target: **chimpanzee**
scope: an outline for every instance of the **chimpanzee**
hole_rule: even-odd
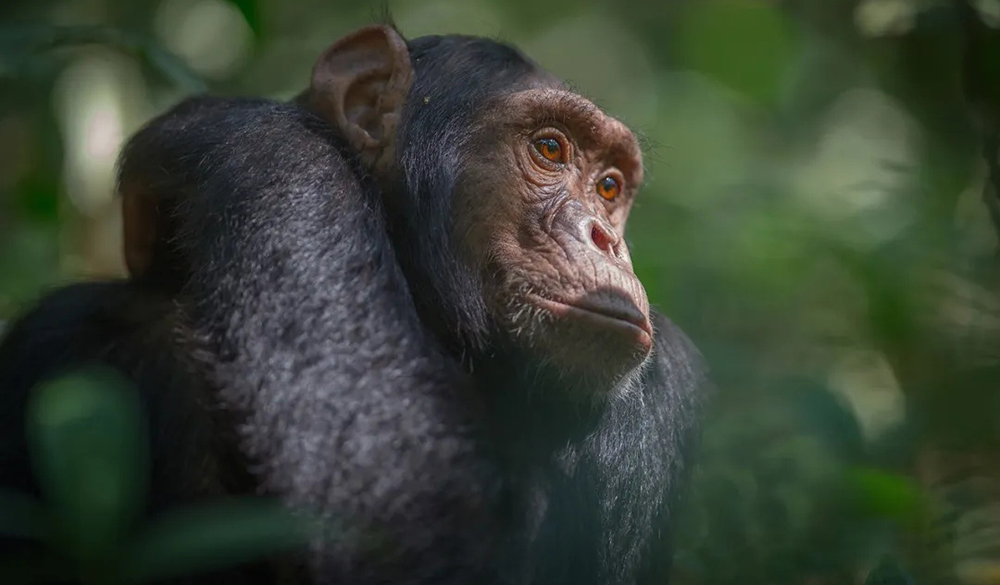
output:
[[[650,310],[644,288],[634,274],[622,232],[643,176],[640,150],[631,131],[508,45],[466,36],[433,36],[407,41],[389,24],[363,28],[334,43],[317,61],[310,88],[292,103],[205,97],[189,99],[147,125],[125,146],[120,167],[129,280],[76,285],[54,292],[12,328],[0,350],[0,382],[6,403],[0,483],[17,485],[27,475],[20,418],[28,391],[44,378],[95,360],[114,367],[134,381],[147,406],[153,450],[153,508],[220,494],[271,494],[344,528],[317,539],[304,561],[311,582],[354,584],[604,584],[668,582],[672,517],[687,470],[706,378],[699,354],[672,322]]]

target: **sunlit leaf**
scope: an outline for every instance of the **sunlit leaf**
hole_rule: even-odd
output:
[[[875,469],[857,468],[848,473],[848,479],[854,487],[863,510],[875,516],[894,520],[908,526],[920,520],[927,510],[928,502],[922,490],[909,478]]]

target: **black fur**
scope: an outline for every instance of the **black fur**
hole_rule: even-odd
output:
[[[459,266],[450,237],[451,199],[440,195],[452,193],[467,152],[469,129],[494,97],[520,89],[541,71],[515,48],[480,38],[459,36],[428,36],[409,42],[411,59],[416,75],[404,111],[398,142],[401,183],[392,187],[386,195],[390,221],[397,248],[413,251],[399,258],[425,323],[444,332],[446,337],[464,347],[483,348],[489,324],[477,277]],[[551,83],[558,81],[546,76]]]
[[[560,384],[495,338],[476,278],[459,265],[449,239],[450,195],[463,162],[463,132],[492,96],[517,88],[538,71],[518,51],[494,42],[463,37],[428,37],[410,42],[416,76],[398,138],[400,181],[380,194],[329,126],[300,107],[253,100],[202,98],[188,101],[147,125],[128,145],[122,159],[122,182],[137,180],[160,200],[162,219],[177,236],[156,250],[156,270],[142,282],[96,285],[85,298],[72,289],[57,291],[15,327],[0,348],[0,384],[11,407],[0,413],[15,421],[30,386],[51,373],[97,358],[134,378],[143,395],[164,396],[187,384],[213,401],[207,408],[182,400],[170,405],[174,411],[195,410],[190,421],[175,416],[163,423],[171,434],[216,456],[209,465],[179,457],[178,485],[157,496],[162,501],[202,494],[255,492],[276,494],[350,529],[343,537],[316,544],[309,561],[319,583],[419,583],[574,584],[667,583],[672,517],[687,465],[704,375],[697,351],[667,319],[653,315],[657,333],[652,357],[598,409],[572,404]],[[144,300],[150,289],[169,292],[176,303],[152,303],[143,320],[122,329],[115,294]],[[0,460],[4,484],[27,474],[19,445]],[[139,366],[147,360],[160,364],[157,375]],[[177,365],[160,356],[199,357]],[[168,326],[175,335],[140,334]]]

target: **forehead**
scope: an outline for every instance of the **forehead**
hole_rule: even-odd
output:
[[[618,166],[625,175],[630,187],[637,187],[642,182],[642,156],[636,137],[626,125],[605,113],[593,103],[570,90],[562,80],[537,65],[515,47],[484,38],[451,35],[418,38],[408,43],[416,75],[411,91],[413,99],[408,100],[408,127],[412,135],[435,136],[461,135],[474,128],[481,139],[490,136],[496,137],[528,132],[547,126],[557,127],[571,135],[572,139],[590,155],[596,156]]]

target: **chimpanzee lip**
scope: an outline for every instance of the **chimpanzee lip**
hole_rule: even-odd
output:
[[[650,322],[633,306],[629,309],[608,304],[599,304],[585,300],[572,303],[542,296],[535,293],[531,295],[537,305],[557,315],[584,317],[596,322],[614,327],[624,327],[630,330],[639,338],[639,342],[643,345],[650,345],[653,333]]]

